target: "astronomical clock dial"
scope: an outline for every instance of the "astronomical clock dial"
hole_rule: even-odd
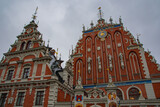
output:
[[[102,30],[103,31],[99,31],[98,34],[98,36],[102,41],[105,40],[106,35],[107,37],[107,32]]]

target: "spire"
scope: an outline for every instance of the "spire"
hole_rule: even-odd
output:
[[[33,19],[34,20],[35,20],[37,16],[36,16],[38,8],[38,5],[35,11],[35,12],[32,17]]]
[[[85,31],[85,27],[83,23],[83,31]]]
[[[73,44],[72,47],[72,55],[74,53],[73,48]]]
[[[102,19],[103,14],[100,6],[98,9],[99,10],[99,14],[98,14],[100,19]]]
[[[91,24],[91,28],[93,28],[94,23],[93,22],[92,20],[90,26]]]
[[[49,39],[48,42],[47,47],[49,47],[49,41],[50,43]]]
[[[112,17],[111,16],[109,20],[112,26],[113,23],[112,21],[113,21]]]
[[[137,41],[139,45],[140,43],[139,36],[142,34],[137,34]]]
[[[120,15],[119,22],[121,24],[122,24],[122,20]]]

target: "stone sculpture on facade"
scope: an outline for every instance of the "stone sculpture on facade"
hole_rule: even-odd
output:
[[[49,54],[52,59],[50,63],[51,67],[51,68],[53,75],[56,75],[57,76],[59,81],[62,83],[64,83],[64,81],[60,74],[60,72],[63,72],[63,67],[62,69],[61,64],[63,61],[61,59],[57,60],[54,54],[55,54],[55,50],[54,49],[50,51]]]
[[[109,65],[111,72],[112,70],[112,57],[109,53]]]
[[[120,61],[122,69],[124,69],[124,65],[123,56],[121,52],[119,55],[120,59]]]

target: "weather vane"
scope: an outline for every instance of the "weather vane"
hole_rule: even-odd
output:
[[[32,20],[35,20],[37,16],[36,16],[38,8],[38,5],[35,11],[35,13],[34,13],[32,18],[34,19]]]
[[[103,15],[103,14],[101,10],[101,7],[99,7],[98,10],[99,10],[99,14],[98,14],[101,20]]]

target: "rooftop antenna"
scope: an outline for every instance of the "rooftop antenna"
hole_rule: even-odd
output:
[[[33,19],[34,20],[35,20],[37,16],[36,16],[38,8],[38,5],[35,11],[35,12],[32,17]]]

